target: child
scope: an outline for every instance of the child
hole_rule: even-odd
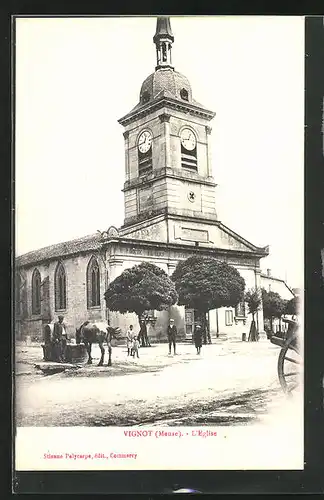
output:
[[[130,325],[129,329],[128,330],[126,335],[127,347],[127,356],[132,355],[132,351],[133,335],[133,325]]]
[[[135,336],[133,337],[132,350],[132,354],[134,358],[135,356],[135,354],[137,354],[137,358],[139,358],[139,347],[140,343],[137,336]]]

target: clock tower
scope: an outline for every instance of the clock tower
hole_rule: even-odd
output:
[[[215,183],[212,175],[210,143],[211,128],[210,123],[216,114],[194,100],[190,83],[186,77],[174,69],[172,58],[172,45],[174,40],[169,17],[158,17],[153,41],[156,47],[156,62],[155,71],[146,78],[141,87],[138,104],[118,122],[124,127],[125,149],[125,177],[124,190],[125,218],[122,230],[129,234],[131,227],[163,218],[169,226],[164,234],[167,242],[182,239],[182,225],[186,222],[185,241],[200,241],[208,243],[209,239],[207,234],[201,231],[201,224],[207,225],[217,221],[215,202]]]

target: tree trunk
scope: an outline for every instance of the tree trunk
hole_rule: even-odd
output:
[[[248,341],[253,342],[257,341],[257,332],[255,320],[255,315],[253,312],[252,316],[252,320],[249,333],[248,340]]]
[[[141,325],[141,318],[143,314],[143,311],[138,313],[137,314],[140,329],[139,331],[138,340],[140,341],[141,347],[145,347],[145,344],[143,332]]]
[[[271,315],[270,320],[270,324],[271,334],[275,333],[273,331],[273,318]]]
[[[207,343],[207,329],[206,314],[204,311],[201,316],[203,332],[203,342],[205,346]]]

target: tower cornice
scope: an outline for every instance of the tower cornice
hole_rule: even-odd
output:
[[[213,187],[217,187],[217,185],[212,177],[208,178],[203,177],[198,175],[194,176],[190,175],[186,176],[186,173],[180,170],[173,170],[167,171],[170,169],[161,169],[161,171],[155,172],[154,171],[146,176],[136,178],[130,181],[126,181],[122,190],[124,192],[134,188],[143,186],[151,184],[161,178],[169,178],[178,179],[189,182],[195,184],[204,185]]]
[[[175,110],[181,111],[193,116],[198,116],[203,118],[209,121],[215,117],[216,113],[203,107],[189,103],[187,103],[168,97],[164,96],[145,105],[135,108],[129,113],[117,121],[122,125],[125,126],[139,119],[143,118],[147,116],[153,112],[158,110],[164,107]]]

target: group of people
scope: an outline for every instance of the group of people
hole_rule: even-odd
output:
[[[168,340],[169,348],[169,355],[171,355],[171,350],[173,346],[173,352],[176,356],[176,347],[177,333],[177,329],[173,319],[170,319],[167,331]],[[201,352],[202,342],[204,334],[204,331],[199,323],[197,323],[194,329],[193,338],[196,349],[198,356]]]
[[[135,334],[133,329],[133,325],[130,325],[126,335],[127,349],[127,356],[130,356],[135,357],[136,354],[138,359],[139,357],[139,351],[140,341],[139,343],[140,334],[136,335]]]
[[[47,350],[51,350],[49,351],[48,356],[52,361],[61,362],[61,363],[66,361],[67,339],[67,330],[66,326],[64,322],[64,316],[60,315],[59,314],[58,319],[53,325],[53,329],[51,333],[50,328],[48,324],[47,326],[48,330],[45,334],[45,346]]]
[[[139,358],[139,348],[141,344],[142,347],[147,346],[151,346],[148,339],[147,332],[147,328],[145,322],[141,323],[140,331],[138,335],[135,334],[133,327],[131,324],[126,334],[127,356],[130,356]],[[174,319],[170,319],[169,324],[167,330],[168,344],[169,348],[169,355],[172,355],[172,346],[174,355],[176,355],[177,328],[175,324]],[[201,352],[202,343],[204,332],[199,322],[195,327],[193,337],[194,342],[198,356]],[[140,344],[140,340],[142,343]]]
[[[62,362],[66,361],[67,329],[64,320],[64,316],[60,315],[58,317],[58,321],[54,323],[52,333],[46,341],[45,337],[45,344],[50,345],[52,353],[51,357],[53,361]],[[151,347],[147,332],[146,321],[141,321],[139,334],[135,334],[133,325],[130,325],[126,335],[127,356],[130,356],[139,358],[139,347]],[[171,355],[173,350],[173,354],[176,355],[176,350],[177,336],[178,334],[174,319],[170,319],[167,330],[168,344],[169,350],[168,354]],[[198,354],[200,354],[201,350],[204,333],[204,331],[199,323],[195,327],[193,337],[194,343]]]

